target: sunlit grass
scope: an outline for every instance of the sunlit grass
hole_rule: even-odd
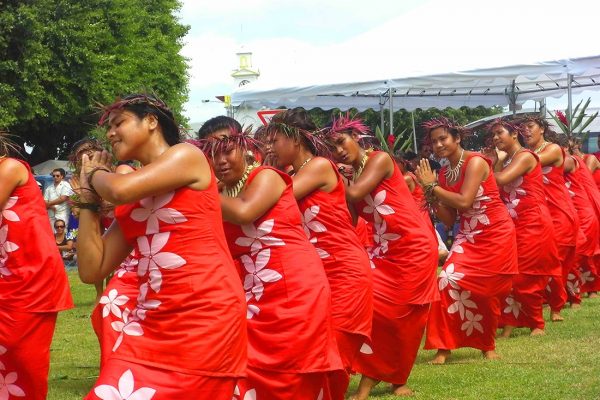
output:
[[[434,351],[421,351],[409,381],[409,386],[416,392],[415,399],[569,399],[600,399],[600,298],[584,300],[583,307],[578,310],[564,309],[565,323],[547,323],[546,336],[530,337],[527,330],[519,329],[514,331],[512,338],[498,342],[498,351],[503,359],[496,361],[485,361],[477,350],[465,349],[454,352],[447,365],[437,366],[426,364],[433,355]],[[81,399],[90,389],[98,374],[99,347],[89,319],[95,295],[94,287],[80,283],[75,274],[70,272],[69,276],[77,308],[60,314],[53,343],[48,399],[53,400]],[[373,390],[372,398],[382,400],[397,399],[390,395],[386,384],[381,384]],[[356,388],[358,376],[352,380],[351,392]]]

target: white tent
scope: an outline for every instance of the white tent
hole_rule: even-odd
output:
[[[295,69],[280,76],[266,76],[234,92],[232,98],[233,105],[256,108],[281,106],[330,109],[335,108],[380,109],[385,105],[394,109],[435,108],[521,104],[528,100],[563,96],[571,82],[574,93],[588,89],[600,89],[600,43],[597,39],[595,16],[600,12],[600,3],[573,0],[567,4],[553,0],[533,1],[508,0],[497,3],[470,0],[452,1],[430,0],[410,12],[348,42],[323,49],[321,53],[293,60],[290,67]],[[393,95],[391,103],[386,104],[390,91]]]

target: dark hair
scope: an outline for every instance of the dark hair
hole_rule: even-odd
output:
[[[529,115],[517,120],[516,122],[524,125],[528,122],[534,122],[543,129],[543,135],[544,139],[550,142],[557,143],[559,139],[557,133],[552,130],[548,121],[544,118],[538,115]]]
[[[148,115],[154,115],[157,119],[162,131],[165,141],[171,146],[182,142],[180,128],[176,121],[172,112],[165,103],[156,96],[151,94],[131,94],[118,99],[111,105],[103,108],[104,112],[98,123],[102,125],[106,120],[111,112],[115,110],[122,109],[129,111],[135,114],[138,118],[142,119]]]
[[[0,157],[6,156],[7,157],[21,157],[19,146],[14,143],[10,138],[11,135],[4,131],[0,130]]]
[[[62,168],[57,168],[53,170],[52,173],[57,172],[59,172],[63,178],[64,176],[65,178],[66,172],[63,168]]]
[[[505,129],[508,133],[512,135],[513,133],[517,134],[517,140],[521,146],[526,147],[526,144],[524,140],[523,135],[525,131],[524,125],[515,121],[511,121],[510,119],[505,119],[499,118],[494,120],[490,123],[486,125],[485,129],[486,129],[490,137],[490,143],[494,137],[492,131],[494,127],[499,126]]]
[[[403,159],[407,161],[410,161],[417,158],[418,156],[417,154],[411,151],[406,151],[402,156]]]
[[[232,130],[235,132],[241,132],[242,128],[241,124],[233,118],[225,116],[217,116],[205,121],[197,133],[198,139],[205,139],[211,134],[218,131],[226,129]]]
[[[60,219],[55,219],[54,224],[55,227],[57,222],[61,222],[64,224],[62,225],[66,227],[66,222],[64,220]]]
[[[448,132],[452,136],[456,139],[460,138],[461,142],[465,137],[471,133],[470,129],[464,127],[453,121],[445,117],[440,117],[429,120],[422,123],[422,127],[425,131],[426,137],[425,143],[429,144],[431,140],[431,136],[430,135],[433,130],[440,128],[442,128]]]
[[[80,173],[82,158],[83,154],[87,154],[90,158],[94,152],[105,150],[101,142],[95,138],[90,137],[86,137],[74,143],[71,149],[72,149],[68,157],[69,164],[76,174]]]
[[[267,126],[265,134],[269,137],[273,137],[277,131],[289,137],[300,140],[311,152],[318,155],[322,155],[326,151],[326,147],[314,133],[318,128],[305,109],[299,107],[286,110],[274,115]]]

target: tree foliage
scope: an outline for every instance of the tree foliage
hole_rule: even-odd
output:
[[[84,1],[60,0],[0,0],[0,127],[6,128],[27,143],[35,146],[32,163],[65,155],[71,144],[93,128],[98,118],[96,105],[111,103],[116,96],[133,92],[146,91],[156,93],[170,105],[178,116],[187,97],[187,62],[179,53],[183,39],[189,28],[180,24],[174,14],[181,6],[178,0],[88,0]]]

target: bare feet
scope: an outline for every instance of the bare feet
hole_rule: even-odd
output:
[[[362,375],[356,394],[353,395],[349,398],[352,400],[364,400],[368,399],[371,389],[379,383],[379,381],[369,377]]]
[[[497,360],[501,358],[495,351],[496,350],[491,350],[489,351],[482,351],[482,354],[485,359],[492,360]]]
[[[571,305],[571,309],[579,309],[581,308],[581,304],[579,303],[572,303]]]
[[[392,391],[394,395],[404,397],[413,396],[414,392],[405,384],[405,385],[392,385]]]
[[[596,292],[589,292],[588,294],[588,298],[596,298],[598,297],[598,293]]]
[[[552,322],[560,322],[564,321],[564,318],[561,316],[560,311],[552,311],[551,313],[551,317],[550,317]]]
[[[531,330],[530,336],[540,336],[545,335],[545,331],[543,329],[537,328],[535,328]]]
[[[435,356],[429,364],[433,364],[440,365],[445,363],[447,359],[451,355],[451,351],[450,350],[438,349],[438,350]]]
[[[496,336],[498,339],[509,338],[514,328],[514,327],[509,325],[505,325],[502,332]]]

